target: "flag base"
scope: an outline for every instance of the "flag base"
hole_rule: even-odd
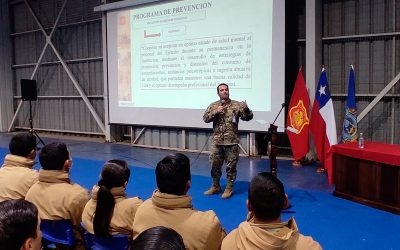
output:
[[[301,167],[302,165],[301,161],[296,161],[296,160],[292,162],[292,166],[297,167]]]

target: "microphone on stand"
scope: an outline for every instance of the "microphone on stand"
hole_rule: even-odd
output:
[[[275,118],[275,119],[272,124],[273,125],[274,125],[281,112],[285,106],[285,103],[282,103],[281,106],[281,108],[279,112]]]
[[[274,125],[280,114],[285,106],[285,103],[282,103],[281,105],[281,109],[279,111],[272,124],[269,125],[271,126],[267,129],[267,133],[264,137],[264,140],[270,141],[272,139],[271,135],[272,131],[271,131],[274,126],[276,130],[278,126]]]
[[[226,101],[223,99],[220,100],[220,104],[223,108]],[[223,111],[219,114],[224,114],[224,109]]]

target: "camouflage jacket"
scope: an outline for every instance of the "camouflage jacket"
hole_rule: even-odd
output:
[[[239,143],[239,139],[238,128],[239,118],[245,121],[250,121],[253,117],[253,112],[248,108],[244,109],[240,107],[240,102],[233,100],[229,99],[224,105],[224,114],[217,114],[216,111],[221,102],[219,101],[214,102],[209,105],[204,114],[203,117],[204,122],[208,123],[212,121],[213,123],[213,133],[212,143],[216,145],[230,145]]]

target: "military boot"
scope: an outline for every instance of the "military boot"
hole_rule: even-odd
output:
[[[233,192],[233,182],[229,181],[228,180],[227,185],[222,195],[221,194],[221,198],[226,199],[230,198],[232,196]]]
[[[204,192],[204,195],[210,195],[217,194],[222,192],[222,189],[221,188],[218,180],[213,180],[213,184],[212,185],[208,190]]]

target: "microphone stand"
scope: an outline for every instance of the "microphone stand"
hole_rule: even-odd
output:
[[[276,145],[278,140],[277,131],[277,127],[278,126],[274,125],[277,119],[285,106],[285,103],[282,103],[281,108],[277,115],[275,119],[268,129],[267,133],[268,149],[267,147],[268,154],[270,161],[270,172],[275,176],[277,176],[277,164],[276,157],[278,154],[278,149]]]
[[[271,130],[271,126],[277,127],[274,125],[277,119],[285,106],[285,103],[282,103],[281,105],[281,109],[279,111],[272,124],[270,124],[270,126],[267,131],[267,135],[263,138],[266,139],[268,142],[271,141],[271,136],[270,136],[272,131]]]
[[[281,108],[275,119],[268,129],[267,136],[268,134],[268,153],[270,161],[270,170],[271,174],[277,177],[277,162],[276,158],[278,154],[279,149],[276,145],[278,141],[277,128],[279,128],[275,125],[274,125],[277,119],[285,106],[285,103],[281,103]],[[286,201],[283,209],[287,209],[292,206],[291,205],[288,198],[287,194],[285,194],[286,198]]]
[[[273,125],[274,125],[277,119],[285,106],[285,103],[282,103],[281,105],[281,109],[280,110],[275,118],[275,119],[272,124]]]

